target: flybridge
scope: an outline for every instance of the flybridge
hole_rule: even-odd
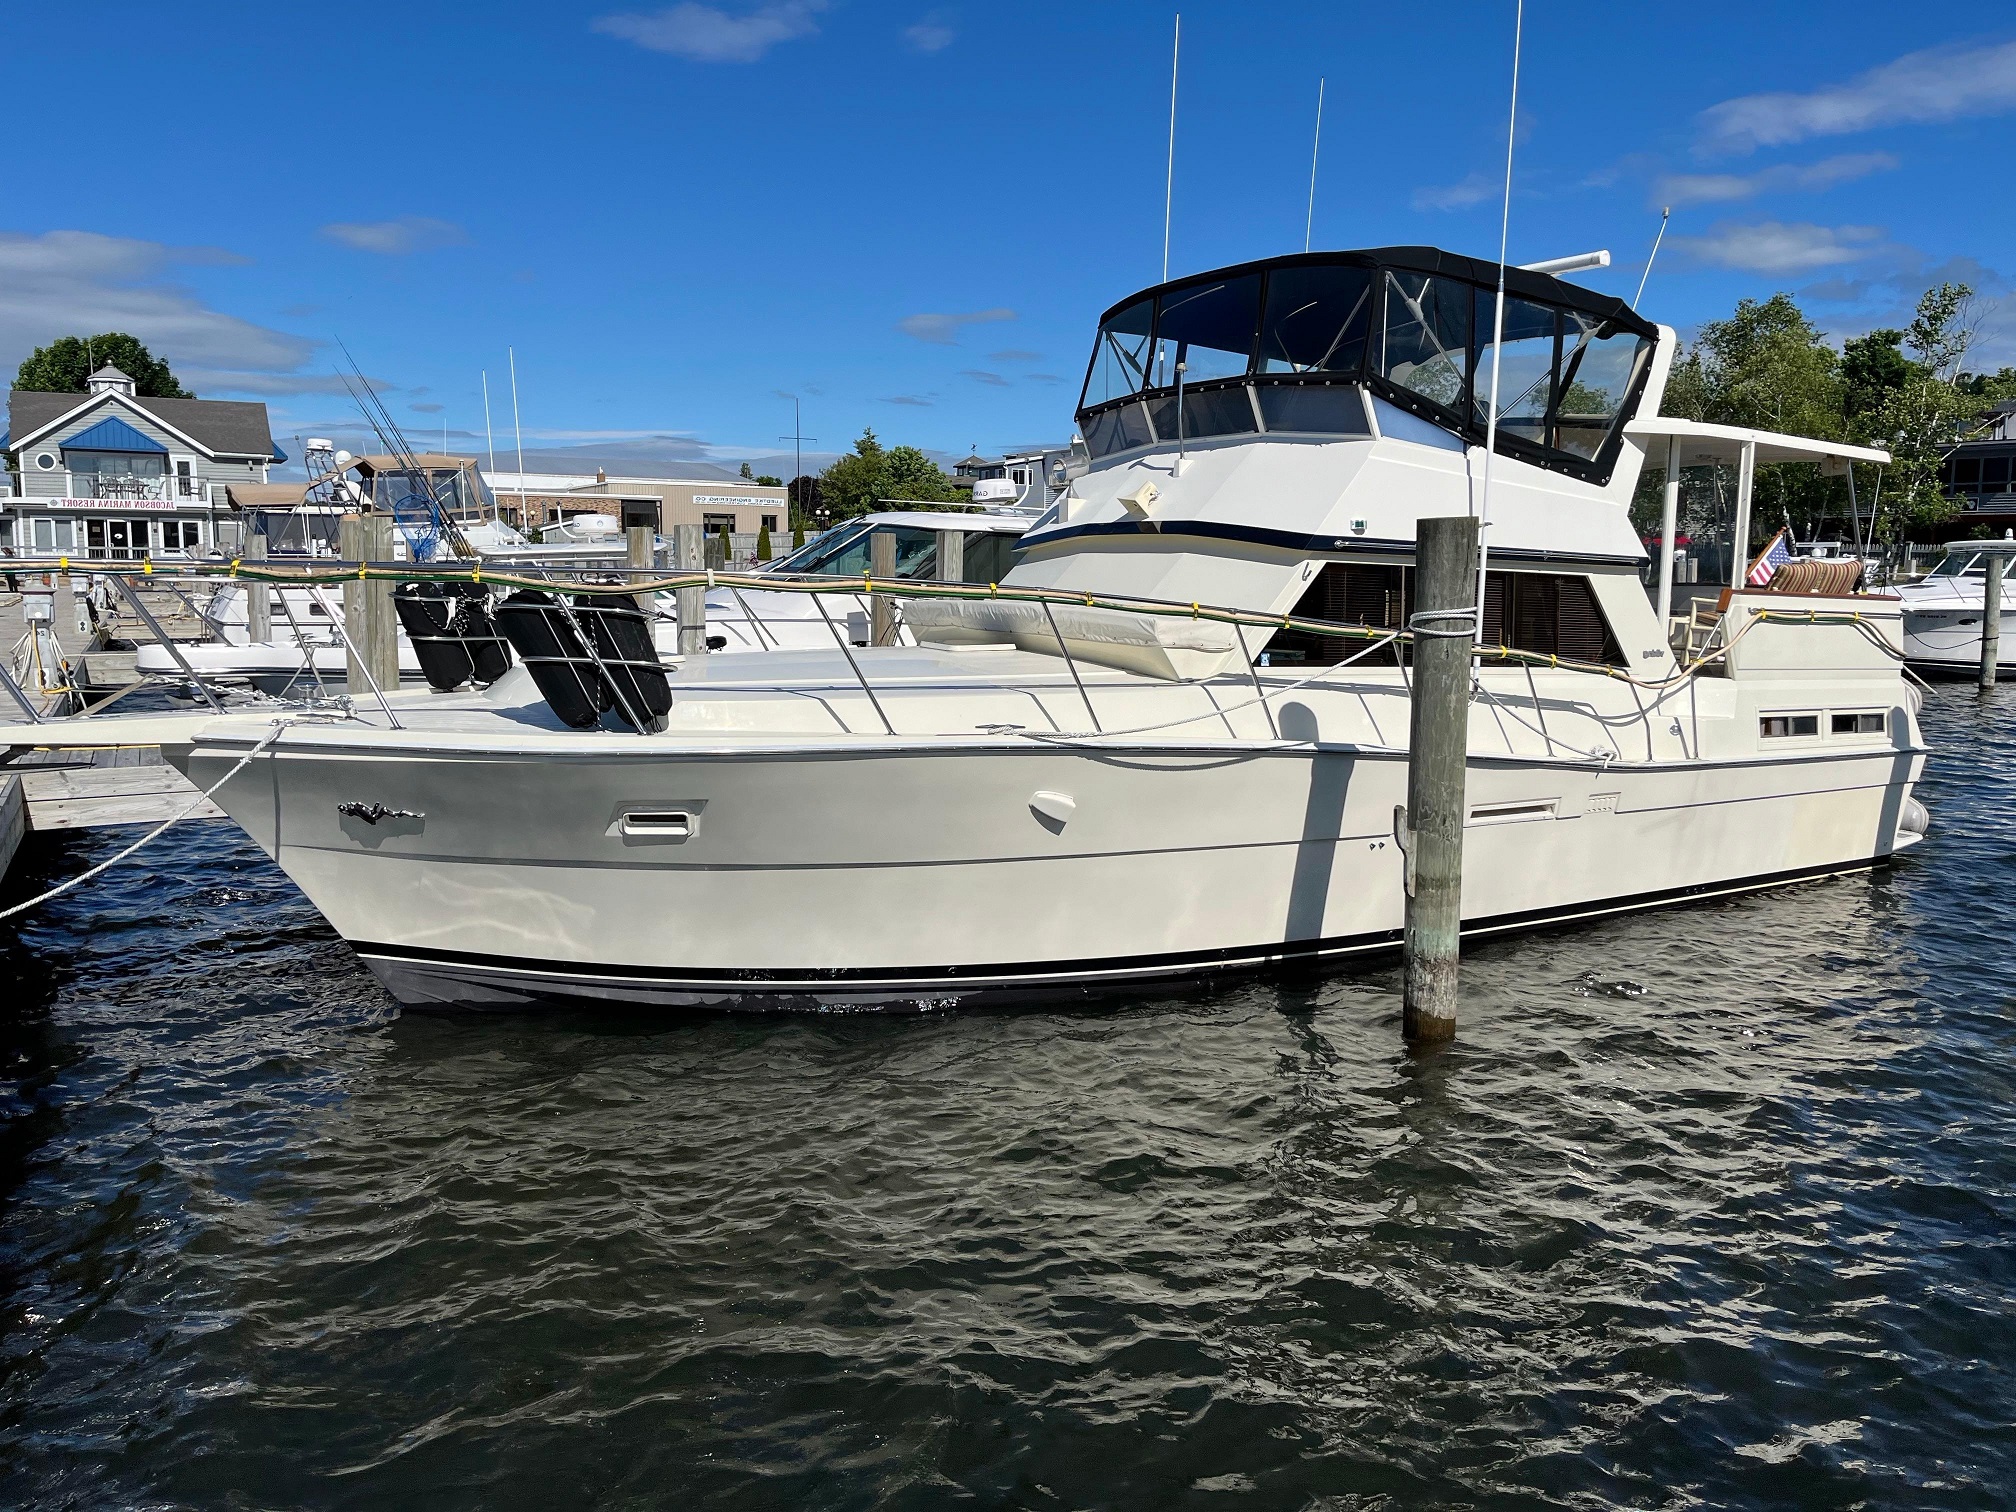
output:
[[[1365,396],[1372,393],[1467,442],[1484,443],[1499,265],[1420,246],[1352,252],[1302,254],[1243,264],[1158,285],[1119,302],[1103,316],[1077,414],[1081,432],[1094,458],[1194,439],[1271,435],[1370,436]],[[1642,395],[1659,329],[1619,301],[1539,272],[1508,268],[1499,390],[1498,451],[1599,486],[1608,482],[1622,444],[1622,427]]]

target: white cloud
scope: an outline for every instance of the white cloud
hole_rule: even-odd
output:
[[[207,307],[191,292],[163,276],[172,265],[241,261],[213,249],[168,247],[162,243],[60,229],[36,235],[0,232],[0,353],[11,354],[5,363],[8,371],[34,348],[61,336],[123,331],[135,336],[181,371],[245,369],[266,379],[300,366],[312,356],[314,343]]]
[[[916,395],[885,396],[883,402],[901,406],[918,407],[932,407],[934,403],[933,399],[929,397]]]
[[[1001,387],[1011,386],[1009,380],[998,373],[982,370],[961,370],[961,375],[988,386]]]
[[[1747,200],[1771,192],[1815,192],[1900,166],[1898,158],[1890,153],[1842,154],[1816,163],[1778,165],[1753,174],[1680,174],[1661,177],[1655,185],[1654,203],[1674,206]]]
[[[956,35],[943,13],[935,11],[927,14],[914,24],[905,29],[903,34],[906,41],[914,50],[928,54],[942,51],[953,43]]]
[[[387,221],[362,223],[333,223],[320,228],[320,235],[353,249],[383,255],[402,255],[422,250],[463,243],[468,240],[466,232],[455,223],[431,217],[407,216]]]
[[[818,32],[814,17],[827,8],[827,0],[774,0],[737,14],[715,6],[686,1],[650,14],[622,13],[596,18],[592,29],[651,50],[702,62],[756,62],[774,45]]]
[[[1908,54],[1847,81],[1807,93],[1775,92],[1742,97],[1714,105],[1701,116],[1709,148],[1741,152],[1823,136],[1847,134],[1899,123],[1929,123],[1996,114],[2016,108],[2016,41],[1987,47],[1947,46]]]
[[[1417,211],[1446,211],[1464,208],[1489,200],[1500,192],[1500,184],[1482,173],[1473,173],[1457,184],[1439,187],[1425,187],[1415,190],[1411,198],[1412,207]]]
[[[1675,238],[1675,245],[1704,262],[1732,269],[1775,274],[1804,273],[1861,261],[1878,251],[1883,232],[1878,227],[1828,227],[1807,223],[1764,222],[1748,225],[1720,224],[1704,236]]]
[[[346,395],[349,391],[340,375],[333,373],[263,373],[176,364],[175,371],[182,384],[206,398],[236,394],[263,397],[281,397],[300,394]],[[369,379],[372,389],[391,392],[394,386],[384,380]]]
[[[897,330],[923,342],[946,345],[956,344],[959,329],[964,325],[1008,321],[1018,318],[1014,310],[999,307],[981,311],[964,313],[923,313],[907,316],[897,322]]]

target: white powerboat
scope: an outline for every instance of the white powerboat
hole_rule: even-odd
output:
[[[1393,817],[1406,795],[1409,688],[1398,635],[1409,623],[1416,521],[1479,506],[1494,265],[1418,247],[1278,258],[1175,281],[1122,300],[1103,319],[1078,417],[1092,463],[995,589],[908,603],[915,644],[688,658],[660,687],[670,706],[575,729],[523,664],[480,693],[402,693],[344,719],[277,724],[271,714],[194,715],[148,733],[274,857],[400,1000],[413,1004],[504,1005],[563,999],[658,1005],[847,1006],[1023,997],[1389,951],[1402,930],[1404,864]],[[1502,359],[1507,381],[1488,511],[1489,571],[1470,725],[1463,916],[1475,936],[1867,869],[1921,838],[1928,820],[1912,795],[1925,755],[1897,657],[1898,601],[1734,590],[1709,659],[1678,669],[1636,573],[1643,555],[1628,514],[1677,340],[1618,301],[1539,273],[1510,271]]]
[[[1923,670],[1967,673],[1979,670],[1982,653],[1982,629],[1987,568],[1985,553],[1964,543],[1949,545],[1946,556],[1919,582],[1898,587],[1895,591],[1903,606],[1903,644],[1908,661]],[[2010,581],[2002,589],[1999,629],[1998,668],[2016,671],[2016,581]]]
[[[1020,538],[1043,516],[1036,510],[987,510],[967,512],[915,510],[872,513],[842,522],[761,571],[763,575],[796,580],[854,579],[869,576],[876,536],[893,536],[894,578],[913,582],[950,581],[980,585],[997,583],[1009,574]],[[706,594],[707,636],[713,651],[825,650],[834,647],[836,628],[852,645],[867,646],[872,636],[870,595],[812,595],[752,588],[716,589]],[[892,632],[894,644],[916,645],[915,635],[904,620],[900,599],[895,605]],[[953,535],[958,536],[958,563],[940,562]],[[661,605],[676,616],[672,595],[663,595]]]

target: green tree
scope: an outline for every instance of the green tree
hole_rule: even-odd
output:
[[[794,552],[805,545],[805,531],[801,521],[792,526],[792,547]]]
[[[875,511],[879,499],[887,495],[886,452],[871,428],[866,428],[852,450],[836,459],[818,478],[820,502],[833,518],[842,519]]]
[[[1943,524],[1959,513],[1958,505],[1943,492],[1944,458],[1974,416],[1979,402],[1928,374],[1887,394],[1879,408],[1867,418],[1871,443],[1888,449],[1894,458],[1886,472],[1876,532],[1884,540],[1895,540]]]
[[[962,498],[947,475],[919,449],[908,445],[885,449],[871,429],[865,430],[852,451],[838,458],[818,479],[818,498],[834,518],[843,519],[881,509],[885,499],[949,504]]]
[[[750,462],[745,461],[740,464],[740,478],[747,480],[753,480],[754,477]]]
[[[724,523],[719,529],[719,541],[722,566],[726,569],[732,558],[732,550],[729,527]]]
[[[775,487],[782,487],[783,483],[781,478],[767,474],[757,476],[754,481],[760,486]]]
[[[167,362],[154,356],[136,337],[118,331],[83,338],[68,335],[35,350],[19,367],[15,383],[17,389],[50,392],[84,392],[89,374],[110,363],[135,381],[136,393],[149,398],[195,398],[177,382]]]
[[[1964,283],[1943,282],[1934,289],[1928,289],[1918,303],[1913,320],[1904,339],[1934,378],[1958,380],[1960,366],[1975,338],[1979,320],[1974,309],[1974,288]]]
[[[755,552],[756,560],[760,562],[768,562],[772,560],[772,544],[768,524],[759,525]]]
[[[1850,425],[1878,411],[1892,392],[1928,375],[1923,367],[1904,356],[1901,348],[1905,332],[1884,327],[1844,342],[1840,366],[1845,414]]]

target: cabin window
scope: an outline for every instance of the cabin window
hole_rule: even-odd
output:
[[[1260,386],[1257,394],[1268,433],[1309,433],[1369,436],[1370,428],[1362,392],[1356,385],[1310,384]]]
[[[1177,398],[1173,393],[1146,403],[1159,440],[1173,442],[1183,438],[1255,433],[1258,429],[1247,387],[1240,385],[1200,393],[1190,390],[1183,395],[1180,416]]]
[[[1486,648],[1501,646],[1574,661],[1619,666],[1625,659],[1586,577],[1554,573],[1493,571],[1487,574],[1484,638]],[[1293,616],[1389,630],[1404,628],[1413,604],[1413,568],[1399,564],[1329,563],[1319,573],[1292,612]],[[1364,650],[1365,642],[1290,629],[1275,632],[1265,648],[1271,665],[1333,665]],[[1390,665],[1392,653],[1383,651],[1376,660]]]
[[[1147,386],[1148,353],[1154,313],[1153,299],[1142,299],[1115,314],[1101,326],[1081,407],[1090,407],[1136,393]]]
[[[1260,277],[1257,274],[1169,291],[1162,296],[1156,327],[1155,361],[1150,376],[1151,387],[1173,387],[1177,381],[1176,366],[1183,365],[1186,385],[1211,379],[1243,376],[1249,368],[1259,315]]]
[[[1471,285],[1451,279],[1409,272],[1389,271],[1386,275],[1385,314],[1378,364],[1380,375],[1450,411],[1462,408],[1469,368]]]
[[[1338,373],[1356,376],[1363,366],[1370,324],[1371,276],[1362,269],[1319,266],[1278,268],[1269,277],[1257,370],[1264,373]]]
[[[1768,714],[1760,717],[1760,736],[1767,739],[1817,736],[1819,732],[1819,715],[1811,713],[1799,714]]]
[[[1880,712],[1850,712],[1831,714],[1831,733],[1836,735],[1883,734],[1886,727],[1885,715]]]
[[[1546,445],[1558,358],[1556,309],[1508,297],[1504,309],[1503,339],[1498,352],[1498,422],[1501,435],[1516,435],[1537,445]],[[1496,291],[1479,288],[1476,293],[1476,318],[1479,352],[1473,388],[1472,408],[1477,425],[1489,423],[1496,309]]]

